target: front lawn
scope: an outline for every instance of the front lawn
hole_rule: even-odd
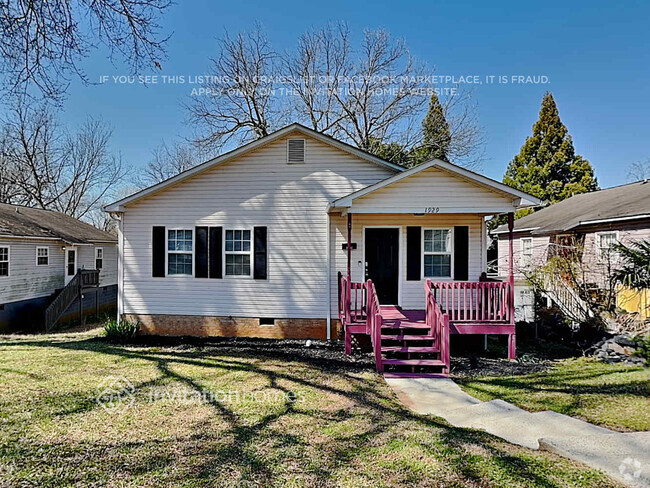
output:
[[[484,433],[452,428],[436,418],[416,415],[403,408],[379,375],[366,366],[328,351],[326,346],[282,348],[273,342],[197,343],[178,346],[144,343],[137,346],[113,346],[92,333],[0,338],[0,478],[2,486],[207,486],[211,487],[296,486],[405,487],[464,486],[496,487],[541,486],[549,488],[618,486],[604,475],[551,454],[516,447]]]
[[[575,359],[562,359],[544,371],[521,375],[505,376],[461,377],[455,378],[467,392],[482,400],[501,399],[531,411],[550,410],[584,419],[590,422],[617,430],[650,430],[650,370],[641,366],[635,367],[618,364],[608,364],[584,357]]]

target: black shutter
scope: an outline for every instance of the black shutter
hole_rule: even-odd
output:
[[[469,226],[454,226],[454,280],[463,281],[467,281],[469,277],[468,271],[469,263]]]
[[[254,227],[254,279],[267,279],[267,227]]]
[[[421,261],[422,257],[421,246],[421,227],[410,226],[406,228],[407,246],[407,280],[412,281],[419,281],[421,278]]]
[[[222,278],[222,227],[209,227],[209,278],[218,279]]]
[[[165,277],[165,244],[166,240],[165,235],[165,227],[161,226],[154,226],[152,230],[152,277]]]
[[[195,227],[195,278],[208,278],[208,227]]]

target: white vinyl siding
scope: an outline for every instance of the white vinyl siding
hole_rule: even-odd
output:
[[[122,225],[124,240],[124,287],[123,312],[137,314],[174,314],[290,318],[325,318],[327,314],[327,208],[330,201],[394,175],[394,171],[362,159],[311,138],[305,138],[307,159],[304,164],[287,164],[287,139],[290,135],[247,154],[217,166],[179,184],[127,206]],[[222,226],[224,232],[229,229],[251,229],[255,226],[267,226],[268,276],[266,280],[230,279],[224,275],[224,279],[198,279],[188,276],[177,276],[172,279],[151,278],[151,225],[162,225],[168,228],[192,228],[196,226]]]
[[[419,216],[399,214],[353,214],[352,242],[357,244],[357,248],[351,251],[351,273],[353,281],[361,281],[365,280],[363,258],[364,254],[363,227],[397,227],[401,228],[400,251],[399,305],[407,309],[423,309],[425,302],[424,284],[426,279],[422,274],[420,281],[406,281],[406,226],[420,226],[423,230],[429,228],[447,228],[451,229],[455,226],[469,226],[469,281],[477,281],[484,270],[484,254],[486,250],[485,242],[482,238],[484,221],[481,216],[473,214],[442,214]],[[347,252],[341,247],[347,241],[347,222],[345,216],[331,215],[331,251],[333,255],[331,277],[332,311],[333,317],[337,317],[337,272],[346,273],[347,261]],[[432,280],[450,281],[450,278],[436,278]]]
[[[354,200],[353,207],[358,211],[365,211],[370,212],[389,208],[396,209],[408,209],[408,213],[420,212],[424,213],[426,209],[436,209],[438,213],[458,212],[463,214],[463,209],[472,208],[483,208],[485,213],[490,213],[490,209],[503,209],[506,204],[512,206],[512,198],[488,189],[437,168],[429,168],[412,176],[399,181]]]

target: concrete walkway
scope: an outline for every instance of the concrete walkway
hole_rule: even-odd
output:
[[[603,471],[612,477],[630,486],[641,487],[650,487],[650,432],[618,433],[569,416],[550,411],[531,413],[502,400],[482,402],[466,393],[449,378],[386,378],[387,382],[406,406],[418,413],[442,417],[454,426],[484,430],[509,442],[533,449],[544,449],[580,462]]]

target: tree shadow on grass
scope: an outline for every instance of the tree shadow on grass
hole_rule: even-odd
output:
[[[46,446],[53,464],[72,464],[85,474],[106,480],[97,462],[113,462],[109,472],[138,477],[153,476],[158,473],[175,483],[194,481],[208,485],[251,486],[283,485],[283,476],[296,475],[308,484],[321,486],[340,483],[340,474],[352,472],[369,484],[385,483],[393,486],[415,478],[423,486],[448,481],[460,485],[482,485],[499,484],[502,479],[532,482],[534,486],[559,487],[564,485],[544,470],[542,460],[515,456],[504,443],[485,433],[450,427],[436,418],[414,414],[401,406],[379,376],[361,377],[358,373],[368,369],[335,359],[319,360],[288,352],[266,351],[256,352],[248,350],[238,353],[235,347],[205,351],[171,351],[163,348],[150,351],[113,345],[100,341],[89,339],[78,341],[13,341],[0,343],[0,347],[19,346],[57,348],[86,351],[130,359],[146,360],[154,365],[159,374],[156,379],[135,385],[137,392],[151,386],[177,382],[200,394],[208,385],[187,374],[181,374],[175,366],[189,366],[223,370],[225,375],[240,372],[265,378],[268,388],[283,392],[287,400],[272,411],[254,419],[243,417],[226,403],[207,396],[207,403],[227,426],[219,432],[194,431],[194,438],[184,439],[180,446],[169,442],[118,443],[106,454],[106,448],[93,443],[72,447],[68,444]],[[384,438],[400,437],[400,429],[431,429],[431,441],[420,445],[421,450],[442,459],[445,479],[430,480],[416,472],[401,472],[374,466]],[[303,416],[322,426],[348,421],[365,420],[368,424],[340,437],[326,436],[318,441],[311,441],[302,432],[289,430],[284,424]],[[345,399],[350,406],[332,411],[291,401],[290,391],[284,383]],[[347,389],[306,377],[304,368],[345,380]],[[51,411],[54,416],[84,412],[98,407],[78,399],[80,407]],[[181,450],[184,457],[194,460],[191,466],[179,465],[178,470],[169,468],[178,461],[164,449]],[[34,456],[30,442],[22,440],[16,444],[24,455],[23,464]],[[473,450],[486,452],[490,459],[467,454]],[[60,480],[61,474],[54,472],[50,481]],[[488,474],[484,468],[487,461],[492,467]],[[365,461],[369,466],[355,467]],[[281,369],[277,366],[278,362],[287,366]],[[84,452],[80,462],[79,449]]]

